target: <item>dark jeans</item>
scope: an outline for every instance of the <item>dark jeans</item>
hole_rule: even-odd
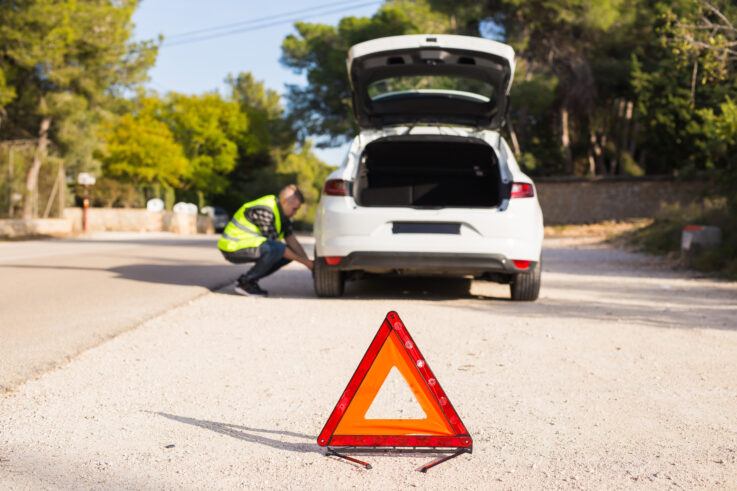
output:
[[[230,262],[236,264],[255,262],[252,268],[247,272],[239,277],[238,282],[245,283],[256,281],[273,273],[292,261],[282,257],[287,246],[280,241],[267,240],[257,247],[253,248],[247,248],[236,251],[230,252],[221,251],[226,259]]]

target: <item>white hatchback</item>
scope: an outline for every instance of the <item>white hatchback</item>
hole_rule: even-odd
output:
[[[353,91],[353,110],[362,131],[354,140],[343,164],[327,178],[315,219],[315,253],[314,286],[318,297],[342,296],[345,282],[365,273],[464,276],[510,284],[512,300],[536,300],[540,290],[543,219],[532,180],[522,172],[501,133],[514,69],[514,52],[510,46],[486,39],[451,35],[405,35],[378,39],[354,45],[349,51],[347,65]]]

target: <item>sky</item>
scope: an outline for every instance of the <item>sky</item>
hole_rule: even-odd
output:
[[[381,0],[280,0],[266,1],[244,0],[143,0],[132,18],[135,25],[134,36],[136,40],[157,39],[159,35],[164,35],[164,43],[159,52],[156,64],[149,72],[148,87],[161,92],[173,91],[190,94],[197,94],[217,90],[226,95],[224,80],[228,74],[251,72],[257,80],[265,81],[265,86],[282,94],[286,92],[285,84],[305,84],[304,76],[296,74],[279,63],[282,41],[288,34],[295,33],[293,26],[295,20],[335,25],[342,17],[351,16],[361,17],[373,15],[381,4]],[[315,149],[317,156],[330,165],[339,165],[346,151],[345,146],[335,149]]]

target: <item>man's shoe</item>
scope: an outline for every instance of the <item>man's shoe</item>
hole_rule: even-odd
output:
[[[264,297],[268,295],[268,292],[260,288],[256,280],[251,282],[243,283],[237,282],[234,289],[236,293],[247,296],[257,296]]]

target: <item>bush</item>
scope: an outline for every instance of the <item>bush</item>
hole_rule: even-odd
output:
[[[97,207],[113,207],[134,208],[143,207],[144,203],[143,194],[132,183],[118,180],[110,177],[102,177],[96,180],[95,185],[89,187],[90,205]],[[84,195],[84,187],[76,184],[75,189],[75,193],[80,204]]]
[[[737,279],[737,213],[729,207],[726,198],[705,201],[702,205],[694,204],[685,208],[677,206],[664,207],[651,224],[631,232],[627,232],[620,237],[642,251],[657,254],[667,254],[674,258],[680,257],[681,237],[684,226],[691,224],[717,226],[722,230],[722,243],[718,248],[700,253],[689,261],[687,265],[700,271],[717,273],[722,276],[732,279]]]

